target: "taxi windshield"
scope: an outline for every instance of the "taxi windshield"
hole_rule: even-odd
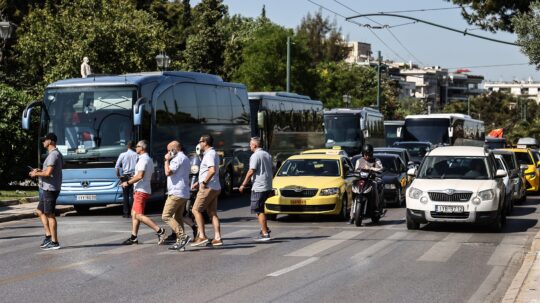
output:
[[[283,164],[278,173],[277,176],[336,176],[334,177],[340,176],[339,165],[338,160],[314,159],[295,159],[293,160],[288,160]]]

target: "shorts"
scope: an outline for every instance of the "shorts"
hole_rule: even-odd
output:
[[[134,194],[134,198],[133,202],[132,211],[136,213],[136,214],[140,214],[142,215],[144,214],[145,206],[146,202],[150,196],[149,194],[137,191]]]
[[[56,202],[59,195],[60,191],[56,191],[40,190],[39,201],[37,208],[40,211],[45,214],[54,214],[55,212]]]
[[[268,190],[270,191],[257,192],[253,191],[251,193],[251,205],[250,209],[252,214],[257,214],[264,213],[264,208],[266,200],[272,195],[272,190]]]
[[[200,212],[206,211],[209,212],[217,212],[217,203],[218,197],[221,191],[219,190],[214,190],[209,188],[205,188],[198,191],[193,208],[194,209]]]

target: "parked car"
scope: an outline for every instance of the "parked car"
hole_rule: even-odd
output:
[[[268,219],[273,220],[280,214],[305,214],[338,215],[343,219],[348,219],[352,201],[351,180],[346,177],[351,168],[350,160],[346,156],[335,154],[302,154],[292,156],[285,160],[273,179],[274,195],[265,202],[265,213]]]
[[[526,182],[524,171],[529,167],[526,165],[519,165],[515,152],[508,150],[500,149],[496,149],[492,151],[496,155],[501,155],[505,161],[510,171],[509,175],[512,180],[512,183],[514,187],[513,195],[513,199],[514,203],[518,202],[521,203],[526,200]]]
[[[502,155],[495,154],[496,164],[497,169],[506,171],[507,175],[506,176],[502,178],[505,186],[505,203],[507,207],[506,210],[507,214],[511,213],[513,209],[513,203],[512,199],[514,190],[514,187],[512,183],[512,179],[510,177],[510,171],[502,156]]]
[[[500,231],[506,221],[505,189],[502,178],[508,175],[504,170],[496,170],[496,160],[492,152],[486,150],[482,147],[460,146],[443,146],[435,149],[427,155],[419,168],[417,175],[415,169],[410,169],[408,174],[417,176],[407,190],[406,197],[406,220],[408,229],[419,229],[421,223],[436,222],[465,222],[486,224],[493,230]]]
[[[373,156],[380,160],[383,166],[383,170],[382,177],[384,185],[384,189],[383,193],[384,199],[387,204],[392,204],[400,207],[404,205],[405,201],[405,194],[407,186],[408,186],[407,169],[397,154],[383,154],[377,153]]]
[[[514,152],[516,156],[519,165],[527,165],[528,168],[524,171],[525,178],[527,182],[526,183],[526,191],[536,193],[540,190],[540,173],[538,167],[536,163],[533,155],[529,149],[525,148],[515,148],[511,149],[504,149]]]
[[[407,149],[411,157],[413,162],[418,165],[420,164],[426,154],[434,148],[431,142],[423,141],[402,141],[400,142],[396,142],[392,145],[395,147],[403,148]]]

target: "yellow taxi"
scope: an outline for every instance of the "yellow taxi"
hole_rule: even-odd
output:
[[[517,160],[519,165],[526,165],[529,167],[524,171],[526,182],[526,188],[527,192],[536,192],[540,190],[540,173],[533,155],[529,149],[525,148],[511,148],[505,149],[515,153]]]
[[[289,157],[281,166],[273,179],[274,195],[265,202],[265,213],[270,220],[275,220],[278,214],[310,214],[339,215],[343,220],[348,218],[352,200],[351,181],[345,177],[351,168],[351,160],[330,150],[328,153],[305,153]]]

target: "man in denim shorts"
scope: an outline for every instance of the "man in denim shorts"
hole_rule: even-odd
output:
[[[45,237],[40,247],[45,250],[56,250],[61,248],[57,236],[57,221],[55,217],[55,213],[56,201],[60,192],[62,181],[62,175],[63,157],[56,147],[57,137],[54,133],[48,133],[42,140],[43,147],[49,152],[43,164],[43,170],[33,169],[29,174],[30,177],[39,177],[40,198],[36,211],[44,227],[45,233]]]
[[[270,230],[267,225],[267,221],[264,211],[265,202],[272,195],[272,181],[273,173],[272,158],[270,154],[261,148],[261,141],[259,137],[253,137],[250,141],[250,148],[253,153],[250,158],[249,169],[239,191],[242,192],[250,180],[253,178],[251,192],[251,213],[256,214],[261,228],[259,236],[255,241],[270,241]]]

